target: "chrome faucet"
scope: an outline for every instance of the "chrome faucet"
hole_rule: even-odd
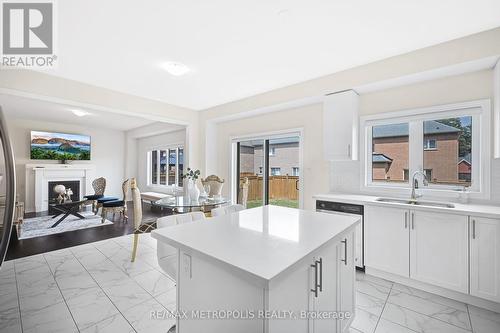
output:
[[[417,195],[415,190],[418,189],[418,181],[416,178],[416,176],[420,174],[421,175],[423,176],[423,182],[424,186],[428,186],[428,181],[426,176],[425,173],[419,170],[413,173],[412,180],[412,188],[410,201],[416,201],[417,198],[421,196],[422,195]]]

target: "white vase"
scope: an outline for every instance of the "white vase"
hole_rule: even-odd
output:
[[[200,190],[196,184],[195,181],[190,180],[188,190],[189,188],[189,194],[190,200],[194,201],[198,201],[200,194]]]

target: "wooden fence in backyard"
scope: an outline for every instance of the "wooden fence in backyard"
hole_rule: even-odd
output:
[[[299,177],[297,176],[269,176],[269,191],[270,199],[279,199],[298,200],[299,196],[299,191],[297,190]],[[248,200],[250,201],[260,199],[262,198],[263,188],[263,177],[255,175],[248,175],[242,174],[240,178],[242,182],[244,178],[247,177],[249,181],[249,185]]]

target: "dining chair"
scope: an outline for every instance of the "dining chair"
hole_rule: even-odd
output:
[[[244,177],[243,181],[240,182],[240,189],[238,194],[239,198],[238,197],[238,202],[243,205],[246,210],[247,206],[248,197],[249,187],[249,181],[248,177]]]
[[[212,217],[214,217],[229,214],[240,211],[244,210],[245,208],[243,205],[239,204],[235,204],[233,205],[225,206],[213,209],[212,209],[211,213]]]
[[[102,211],[101,213],[102,219],[103,224],[109,212],[113,212],[113,221],[115,218],[115,214],[118,212],[123,221],[127,222],[128,218],[127,213],[127,196],[130,180],[129,178],[122,183],[123,199],[121,200],[114,200],[103,202],[101,207]]]
[[[130,183],[132,198],[133,205],[134,229],[133,233],[134,235],[133,247],[132,251],[131,262],[134,262],[136,258],[138,243],[140,234],[149,232],[152,230],[156,229],[156,221],[152,222],[143,222],[142,203],[141,192],[137,185],[136,179],[132,178]]]
[[[162,270],[175,281],[177,277],[177,249],[169,245],[157,241],[157,253],[158,263]],[[158,229],[165,228],[181,224],[188,223],[205,219],[205,213],[197,211],[189,213],[177,215],[173,215],[162,217],[157,219],[156,223]]]
[[[211,198],[215,195],[221,195],[222,188],[224,184],[224,179],[222,179],[215,175],[211,175],[203,179],[201,179],[203,186],[209,185],[210,189],[208,194]]]
[[[103,176],[93,180],[92,185],[92,186],[94,190],[94,194],[92,195],[86,195],[85,194],[84,199],[88,200],[83,204],[85,205],[92,204],[92,211],[96,213],[96,208],[97,200],[105,196],[104,195],[104,194],[106,186],[106,180]]]

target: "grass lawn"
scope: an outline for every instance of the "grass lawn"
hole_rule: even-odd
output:
[[[273,205],[287,207],[294,208],[298,208],[298,200],[277,199],[270,199],[269,205]],[[247,208],[252,208],[260,206],[262,206],[262,200],[253,200],[247,202]]]

